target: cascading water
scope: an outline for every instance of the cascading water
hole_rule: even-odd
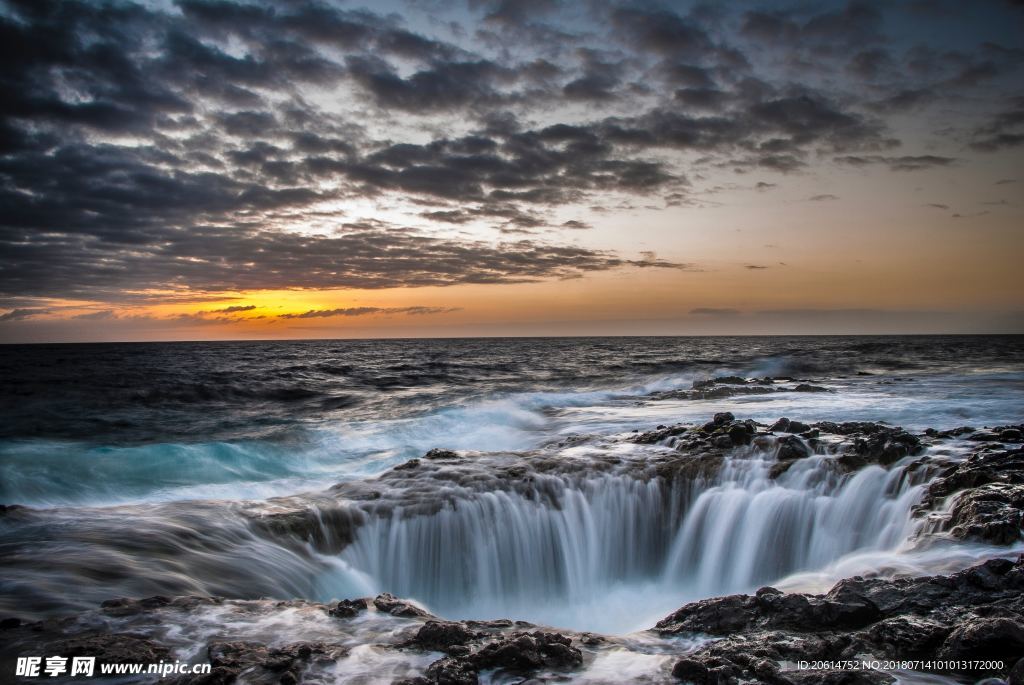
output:
[[[586,477],[536,476],[530,491],[488,491],[455,501],[428,515],[411,515],[400,507],[365,524],[340,556],[347,566],[366,575],[378,590],[418,599],[440,615],[463,618],[511,617],[583,629],[621,632],[639,628],[683,601],[748,590],[798,572],[818,569],[850,553],[894,548],[908,538],[917,526],[910,513],[923,489],[898,465],[889,470],[873,465],[851,475],[839,472],[828,455],[811,455],[773,479],[774,454],[750,447],[725,459],[716,475],[691,479],[602,474]]]

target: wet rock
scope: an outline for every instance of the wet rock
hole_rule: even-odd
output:
[[[669,438],[681,435],[685,433],[690,429],[686,426],[678,425],[669,427],[660,426],[653,431],[644,432],[632,438],[632,442],[639,444],[657,444]]]
[[[1008,442],[1018,442],[1022,441],[1024,434],[1019,428],[1006,428],[999,432],[998,436],[1001,441]]]
[[[792,461],[805,458],[811,454],[811,451],[801,438],[792,435],[788,435],[782,437],[777,440],[777,459],[780,461]]]
[[[735,417],[731,412],[722,412],[714,414],[713,419],[713,423],[718,426],[724,425],[734,421]]]
[[[449,651],[451,647],[465,645],[476,637],[476,633],[469,630],[462,624],[457,622],[437,621],[431,620],[424,624],[410,642],[423,649],[438,651]]]
[[[441,685],[476,685],[479,681],[477,668],[473,663],[451,657],[447,657],[431,663],[426,670],[427,681]]]
[[[801,383],[794,387],[792,391],[796,392],[815,393],[820,392],[828,392],[830,391],[826,388],[805,383]]]
[[[74,637],[49,643],[46,653],[69,657],[95,657],[97,664],[134,662],[139,663],[155,663],[168,658],[171,652],[165,647],[151,640],[127,634],[106,634]]]
[[[115,598],[106,600],[101,603],[101,608],[106,614],[116,616],[126,616],[171,605],[173,600],[165,596],[154,596],[147,598],[140,599],[120,598]]]
[[[950,627],[922,616],[906,615],[885,619],[874,624],[868,631],[865,640],[882,647],[886,653],[904,655],[908,658],[931,658],[950,632]]]
[[[983,448],[964,461],[949,468],[930,484],[926,493],[916,511],[919,516],[927,512],[942,512],[945,507],[949,509],[940,527],[959,539],[978,539],[997,544],[1011,544],[1021,537],[1021,528],[1024,524],[1024,449],[990,451]],[[951,507],[947,507],[947,500],[954,496],[958,497]]]
[[[409,602],[400,599],[389,593],[382,593],[372,600],[374,605],[379,611],[395,616],[402,617],[426,617],[431,615],[429,613]]]
[[[480,669],[501,668],[513,671],[528,671],[543,667],[552,668],[573,668],[582,665],[583,658],[579,649],[572,646],[569,637],[556,633],[536,631],[532,633],[514,633],[511,637],[487,644],[472,656],[472,660]]]
[[[956,660],[1002,660],[1005,664],[1016,660],[1024,651],[1024,620],[1020,616],[1015,619],[1001,617],[997,618],[973,618],[954,630],[944,642],[938,653],[938,658]]]
[[[356,530],[365,521],[366,515],[358,509],[344,506],[331,506],[322,508],[306,507],[248,514],[252,520],[252,525],[255,530],[278,540],[311,543],[320,551],[336,555],[354,540]]]
[[[420,460],[415,458],[414,458],[393,467],[391,467],[395,470],[413,470],[417,468],[420,464]]]
[[[747,379],[739,376],[722,376],[700,381],[696,381],[692,384],[694,389],[701,389],[711,387],[715,385],[743,385],[747,384]]]
[[[889,580],[853,577],[839,582],[825,595],[785,594],[773,588],[761,588],[754,596],[738,595],[705,600],[682,607],[655,626],[661,634],[700,634],[720,636],[677,663],[676,677],[694,682],[729,682],[740,681],[794,683],[843,682],[892,682],[892,678],[876,672],[851,671],[831,673],[782,669],[784,662],[862,658],[865,654],[878,659],[938,659],[953,663],[981,659],[1002,660],[1006,668],[995,675],[1006,675],[1024,648],[1024,556],[1015,562],[997,558],[953,575]]]
[[[1021,538],[1021,528],[1024,527],[1024,485],[1011,485],[1000,483],[991,483],[970,491],[960,496],[952,508],[948,524],[952,535],[958,538],[982,540],[999,545],[1009,545]]]
[[[870,424],[870,429],[863,431],[863,437],[856,437],[853,442],[853,449],[855,453],[870,462],[885,465],[890,465],[909,455],[920,454],[923,450],[919,438],[899,428],[891,428]],[[854,434],[847,431],[847,435]]]
[[[444,459],[458,459],[458,454],[451,450],[438,448],[433,448],[426,453],[423,457],[425,459],[435,460]]]
[[[365,599],[345,599],[338,602],[328,610],[328,614],[337,618],[351,618],[365,611],[368,607],[368,601]]]
[[[212,681],[206,680],[204,676],[178,681],[190,685],[211,682],[233,682],[242,675],[247,683],[285,684],[302,682],[304,673],[313,665],[326,666],[348,655],[348,650],[342,645],[319,642],[301,642],[273,648],[261,643],[249,641],[212,642],[207,649],[207,655],[213,671],[218,676]]]
[[[707,666],[699,661],[692,659],[680,659],[673,667],[672,674],[675,678],[698,685],[703,685],[709,682],[709,675]]]
[[[746,445],[750,443],[757,430],[756,424],[750,420],[745,422],[733,422],[727,428],[727,434],[731,441],[735,445]]]

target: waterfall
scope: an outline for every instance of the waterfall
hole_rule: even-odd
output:
[[[534,492],[487,491],[457,501],[430,515],[411,515],[400,508],[367,521],[340,557],[346,565],[372,580],[378,590],[417,599],[442,616],[476,618],[504,616],[571,626],[634,627],[685,600],[751,590],[795,572],[814,570],[852,552],[895,548],[915,530],[911,510],[925,486],[908,478],[901,467],[868,466],[853,474],[840,473],[829,456],[816,454],[799,461],[773,479],[770,472],[776,462],[772,452],[749,448],[733,452],[715,476],[688,480],[603,474],[586,477],[538,476]]]

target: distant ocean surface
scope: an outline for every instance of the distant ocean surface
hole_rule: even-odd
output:
[[[0,345],[0,502],[37,505],[86,504],[210,497],[255,498],[329,485],[339,479],[372,475],[434,447],[485,451],[527,449],[571,433],[612,433],[664,422],[702,419],[726,407],[741,416],[769,422],[784,414],[814,420],[875,420],[917,429],[1015,421],[1024,416],[1024,336],[874,336],[870,337],[700,337],[401,340]],[[686,402],[658,400],[656,394],[690,387],[695,380],[728,374],[825,379],[833,392],[813,395],[789,393]]]

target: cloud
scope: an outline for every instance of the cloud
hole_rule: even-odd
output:
[[[744,268],[748,270],[762,270],[770,268],[770,267],[764,265],[752,264],[744,264]]]
[[[117,317],[114,311],[110,309],[109,309],[79,314],[73,317],[74,319],[79,320],[95,321],[96,320],[107,320],[117,318]]]
[[[380,314],[395,314],[422,315],[439,314],[459,311],[460,308],[415,306],[391,308],[386,308],[370,306],[340,308],[325,310],[311,310],[296,314],[280,314],[276,318],[285,319],[299,319],[340,317],[355,317]]]
[[[939,203],[927,203],[922,206],[929,207],[944,210],[948,210],[949,206],[945,204]]]
[[[958,161],[956,158],[933,155],[903,156],[889,156],[875,155],[865,156],[847,155],[833,158],[835,162],[845,165],[859,167],[874,165],[886,165],[893,171],[916,171],[939,167],[945,167],[953,165]]]
[[[734,316],[740,314],[739,310],[728,308],[721,308],[700,307],[689,310],[691,315],[710,316]]]
[[[9,322],[22,320],[49,313],[49,310],[44,309],[24,308],[10,310],[0,316],[0,322]]]
[[[582,229],[589,229],[593,227],[589,224],[579,220],[567,220],[560,225],[565,228],[581,230]]]
[[[1024,145],[1024,96],[1013,99],[1011,107],[990,118],[988,122],[978,127],[973,131],[970,145],[972,149],[984,152],[992,152]]]
[[[930,118],[953,117],[940,104],[967,94],[994,113],[970,131],[969,151],[1005,150],[1021,143],[1021,100],[996,101],[973,85],[1011,82],[1021,62],[1020,49],[998,45],[977,26],[965,27],[974,48],[907,44],[881,31],[898,26],[900,9],[857,1],[826,9],[796,5],[784,11],[749,11],[706,5],[684,12],[644,3],[562,3],[555,0],[473,0],[469,11],[411,3],[408,17],[312,0],[300,3],[179,0],[174,3],[8,3],[0,18],[4,47],[0,81],[0,297],[76,297],[118,301],[168,298],[198,302],[222,289],[411,287],[565,279],[617,268],[694,268],[689,262],[624,257],[609,250],[529,241],[494,242],[466,237],[481,224],[503,235],[587,228],[581,220],[559,221],[586,206],[610,211],[644,201],[664,208],[683,204],[726,174],[803,173],[830,158],[845,165],[908,171],[954,166],[959,160],[946,155],[897,155],[889,117],[925,107]],[[367,204],[412,215],[386,227],[341,214]],[[997,22],[1003,10],[992,5],[984,15]],[[762,191],[776,186],[766,179],[753,186]]]
[[[837,200],[840,198],[833,194],[818,194],[808,198],[808,201],[816,202]]]
[[[250,311],[257,309],[257,305],[233,305],[225,308],[198,312],[198,314],[226,314]]]

